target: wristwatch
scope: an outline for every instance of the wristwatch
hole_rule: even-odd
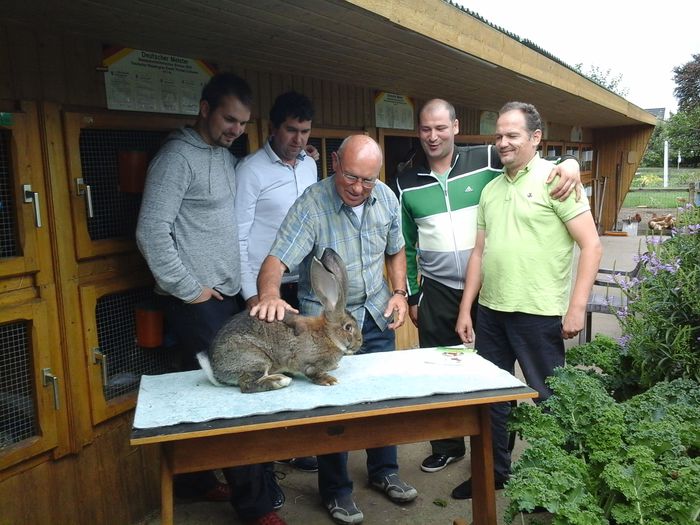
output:
[[[408,295],[406,290],[402,289],[396,289],[393,291],[393,295],[401,295],[405,297]]]

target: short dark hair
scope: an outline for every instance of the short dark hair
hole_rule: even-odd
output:
[[[542,121],[539,113],[534,105],[521,102],[513,101],[505,104],[499,111],[499,116],[509,111],[518,110],[524,114],[526,122],[526,127],[530,134],[537,130],[542,130]]]
[[[242,104],[248,108],[252,107],[252,92],[250,87],[244,79],[232,73],[219,73],[212,77],[202,90],[201,99],[207,102],[211,111],[214,111],[221,103],[222,98],[226,96],[235,96]]]
[[[312,121],[314,114],[314,109],[311,100],[306,96],[294,91],[289,91],[278,96],[275,100],[269,114],[270,121],[275,128],[279,128],[280,126],[287,118],[292,117],[301,121]]]
[[[440,108],[444,109],[448,111],[450,121],[453,122],[457,119],[455,107],[449,102],[445,100],[441,99],[431,99],[424,104],[420,110],[418,114],[418,121],[420,125],[422,114],[427,110],[432,110]]]

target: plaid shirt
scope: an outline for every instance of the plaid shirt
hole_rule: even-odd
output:
[[[293,204],[282,224],[269,254],[277,257],[292,271],[299,270],[299,296],[301,313],[308,315],[320,315],[324,309],[311,288],[309,269],[312,256],[320,258],[325,248],[330,247],[338,253],[346,265],[348,276],[347,308],[362,327],[367,310],[379,327],[384,330],[389,321],[382,315],[391,295],[383,274],[385,255],[397,254],[404,246],[400,222],[400,211],[397,198],[385,184],[379,181],[366,201],[361,222],[350,206],[343,203],[336,190],[334,177],[329,177],[308,188]]]

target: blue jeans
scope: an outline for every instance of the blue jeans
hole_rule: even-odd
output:
[[[319,490],[323,503],[328,502],[338,497],[351,494],[353,490],[353,483],[349,477],[347,469],[348,452],[344,452],[318,456],[318,482]],[[366,312],[364,325],[362,329],[363,337],[363,345],[357,354],[393,351],[395,350],[395,333],[389,329],[381,331],[368,312]],[[368,477],[370,481],[378,480],[390,474],[398,472],[397,453],[397,446],[388,446],[366,450]]]

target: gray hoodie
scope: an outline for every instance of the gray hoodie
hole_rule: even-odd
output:
[[[155,278],[157,292],[174,296],[186,302],[196,299],[206,285],[228,296],[233,296],[240,291],[240,263],[238,233],[234,210],[235,184],[235,158],[226,148],[208,145],[193,128],[183,128],[172,133],[150,163],[136,231],[137,244]]]

